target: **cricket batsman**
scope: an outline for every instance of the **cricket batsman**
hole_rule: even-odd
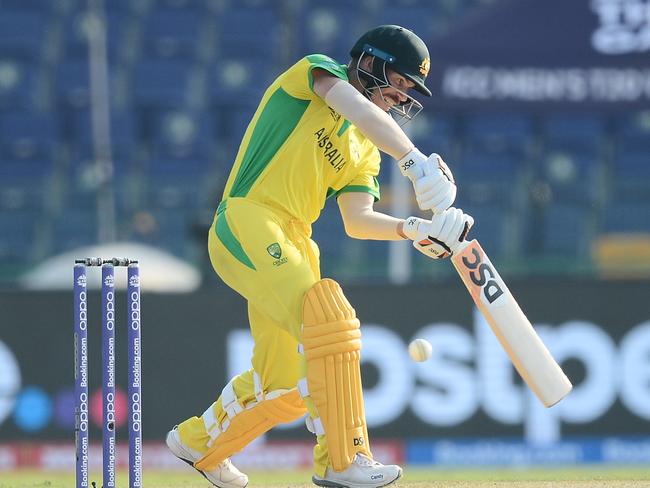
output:
[[[366,426],[360,369],[361,325],[337,281],[320,278],[318,246],[311,238],[311,224],[318,218],[327,198],[336,198],[347,234],[352,238],[382,240],[413,239],[415,248],[434,259],[450,256],[465,237],[473,223],[472,217],[451,206],[457,194],[452,173],[438,154],[425,155],[415,148],[397,121],[408,121],[423,108],[409,92],[432,96],[425,84],[430,64],[429,51],[418,35],[398,25],[381,25],[364,34],[353,46],[347,66],[321,54],[307,55],[279,76],[267,89],[245,133],[209,233],[208,242],[211,264],[223,281],[247,300],[250,328],[254,343],[251,369],[232,378],[202,415],[185,420],[167,434],[167,445],[176,456],[193,466],[217,488],[244,488],[249,479],[231,463],[230,457],[273,426],[306,416],[307,427],[316,435],[313,483],[326,487],[373,488],[390,484],[402,475],[400,466],[382,464],[373,459]],[[404,220],[374,211],[373,206],[380,196],[377,178],[380,168],[380,150],[396,159],[403,175],[412,181],[419,208],[435,212],[431,221],[412,217]]]

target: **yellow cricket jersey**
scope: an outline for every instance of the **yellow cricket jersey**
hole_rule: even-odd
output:
[[[380,168],[380,155],[375,145],[347,120],[331,109],[313,90],[312,69],[321,68],[347,81],[347,68],[327,56],[316,54],[303,58],[277,78],[266,91],[246,131],[224,191],[223,200],[232,197],[244,197],[282,211],[309,225],[318,218],[327,197],[345,192],[367,192],[379,200],[379,186],[376,178]]]

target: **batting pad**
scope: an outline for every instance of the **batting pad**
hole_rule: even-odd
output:
[[[360,366],[361,335],[360,324],[352,307],[344,295],[338,283],[330,279],[323,279],[310,288],[305,295],[303,305],[303,349],[307,367],[306,388],[301,387],[301,395],[311,397],[319,416],[314,422],[317,426],[322,425],[327,441],[331,466],[336,471],[342,471],[349,467],[357,453],[361,452],[370,457],[361,381]]]
[[[193,465],[198,469],[204,471],[214,470],[224,460],[242,449],[252,441],[278,424],[292,421],[304,415],[306,411],[303,401],[298,391],[294,389],[273,398],[273,392],[264,399],[234,413],[228,412],[228,419],[219,426],[214,415],[214,403],[203,416],[206,428],[213,441],[205,455]]]

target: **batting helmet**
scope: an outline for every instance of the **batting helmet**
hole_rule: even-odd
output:
[[[361,36],[351,49],[350,54],[353,58],[357,58],[364,53],[383,60],[390,68],[413,82],[417,91],[427,96],[431,96],[431,91],[423,84],[429,72],[430,62],[429,52],[424,42],[413,32],[403,27],[395,25],[382,25],[372,29]]]

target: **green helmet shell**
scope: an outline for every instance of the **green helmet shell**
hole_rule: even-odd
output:
[[[403,27],[395,25],[381,25],[363,34],[354,45],[350,52],[351,57],[359,57],[363,52],[383,60],[394,70],[413,82],[416,90],[427,96],[431,96],[431,92],[424,83],[430,69],[430,55],[425,43],[413,32]]]

